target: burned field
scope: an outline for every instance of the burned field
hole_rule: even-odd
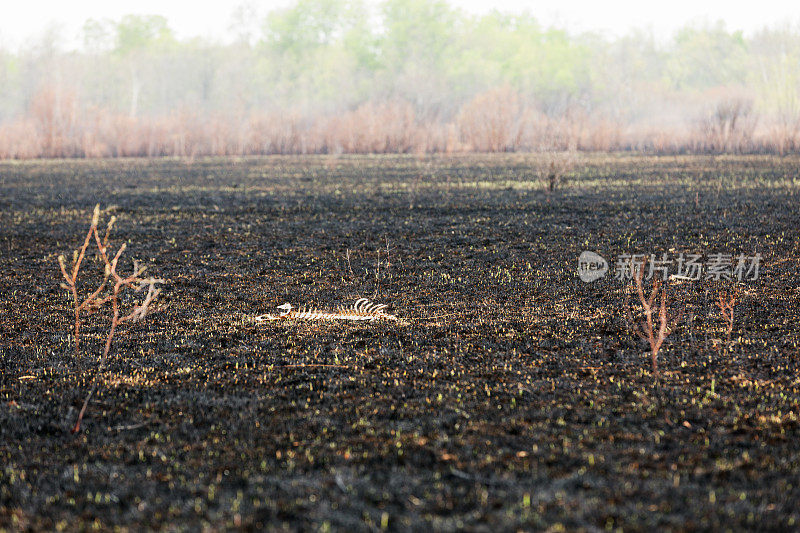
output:
[[[584,156],[569,174],[566,185],[550,193],[536,172],[536,155],[452,157],[332,157],[181,161],[73,161],[0,163],[0,529],[170,528],[389,529],[689,529],[800,528],[800,224],[798,158]],[[128,246],[120,266],[127,273],[136,258],[165,281],[155,309],[143,322],[121,324],[78,435],[69,433],[97,368],[108,326],[108,311],[93,314],[83,325],[81,358],[74,353],[71,299],[62,287],[57,258],[80,245],[97,202],[103,219],[118,217],[110,241]],[[668,309],[679,320],[658,354],[660,378],[655,380],[647,344],[631,333],[624,311],[624,283],[614,278],[615,259],[623,254],[762,254],[758,279],[666,282]],[[282,303],[330,309],[368,296],[402,320],[365,322],[253,321]],[[612,269],[603,279],[585,284],[576,274],[578,256],[586,249],[604,256]],[[730,340],[718,296],[736,293]]]

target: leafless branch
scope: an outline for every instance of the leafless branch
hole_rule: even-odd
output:
[[[94,376],[92,385],[85,399],[72,432],[76,433],[80,431],[81,422],[85,414],[88,404],[98,387],[98,378],[105,366],[117,328],[121,323],[131,320],[135,321],[143,319],[160,292],[156,285],[163,284],[165,280],[154,278],[141,279],[145,269],[135,260],[132,273],[124,277],[118,273],[119,261],[126,248],[125,243],[120,247],[110,260],[108,252],[108,240],[116,218],[111,216],[102,239],[97,229],[100,213],[99,204],[94,210],[90,227],[82,246],[74,252],[72,268],[68,273],[63,254],[58,258],[60,269],[65,282],[60,285],[71,292],[74,304],[75,326],[75,344],[76,358],[80,358],[79,338],[82,312],[90,313],[110,302],[112,309],[111,323],[102,355]],[[83,261],[86,255],[93,236],[98,256],[104,267],[104,275],[101,284],[82,301],[78,294],[78,279]],[[131,287],[136,293],[147,287],[147,291],[142,302],[134,305],[128,314],[120,316],[120,293]]]
[[[665,339],[674,329],[682,314],[681,312],[670,320],[668,316],[666,305],[666,288],[659,280],[655,279],[649,297],[645,297],[643,283],[644,267],[642,263],[638,269],[634,269],[633,280],[644,316],[637,321],[634,317],[626,293],[625,298],[625,311],[629,326],[637,335],[648,342],[650,346],[652,367],[655,377],[659,376],[657,355]],[[660,300],[657,310],[658,325],[654,325],[655,300],[660,293]]]
[[[728,294],[724,293],[720,293],[718,302],[716,304],[720,309],[723,318],[726,324],[726,334],[727,342],[730,343],[732,333],[734,317],[734,309],[737,299],[735,294]]]

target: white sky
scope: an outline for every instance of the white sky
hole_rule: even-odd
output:
[[[483,13],[493,8],[510,12],[529,11],[545,25],[556,25],[572,32],[600,31],[612,36],[623,35],[633,28],[651,29],[659,40],[668,38],[674,30],[688,22],[725,20],[728,28],[752,32],[764,26],[785,23],[800,24],[800,0],[764,0],[754,1],[730,0],[592,0],[449,0],[449,4],[473,13]],[[0,46],[14,49],[41,36],[49,26],[57,28],[65,46],[74,47],[79,44],[80,29],[88,18],[117,19],[126,14],[159,14],[166,17],[179,38],[203,35],[226,41],[231,34],[232,12],[240,1],[164,0],[0,0]],[[292,4],[291,0],[248,0],[260,16],[274,8]]]

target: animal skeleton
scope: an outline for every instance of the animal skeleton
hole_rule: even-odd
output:
[[[276,308],[280,310],[280,314],[265,314],[254,317],[255,321],[259,322],[279,320],[349,320],[353,321],[398,320],[396,316],[385,312],[386,305],[373,303],[368,298],[359,298],[351,308],[340,307],[335,311],[327,311],[315,309],[294,308],[290,303],[284,303]]]

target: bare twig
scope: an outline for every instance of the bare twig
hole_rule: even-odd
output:
[[[375,275],[375,290],[372,298],[376,298],[379,292],[380,286],[380,276],[379,278],[380,272],[380,247],[377,250],[377,255]]]
[[[350,258],[350,252],[349,247],[346,251],[346,257],[348,268],[351,278],[355,278],[355,276],[352,269]]]
[[[390,249],[388,235],[385,236],[386,242],[386,272],[388,273],[391,266],[390,257]]]
[[[81,314],[85,309],[88,313],[97,310],[107,303],[111,302],[112,310],[111,324],[100,361],[94,376],[92,385],[85,399],[72,432],[76,433],[80,431],[80,426],[90,400],[98,388],[98,378],[105,366],[117,328],[122,322],[142,320],[160,291],[155,284],[163,284],[165,280],[154,278],[142,279],[145,269],[135,260],[133,272],[129,276],[123,277],[117,271],[120,259],[127,246],[123,244],[110,260],[108,252],[108,241],[111,230],[115,221],[115,217],[111,217],[102,240],[97,228],[99,217],[99,204],[94,209],[91,225],[83,244],[74,254],[71,272],[67,272],[64,256],[59,256],[59,265],[66,284],[62,283],[62,287],[69,289],[73,297],[75,318],[75,341],[76,357],[80,356],[79,345]],[[104,265],[104,278],[98,288],[82,301],[78,295],[77,281],[82,263],[93,236],[97,249],[97,255]],[[132,287],[136,293],[147,287],[147,292],[142,302],[134,305],[128,314],[120,316],[120,292]],[[103,295],[110,281],[113,283],[108,293]]]
[[[83,260],[85,256],[93,235],[97,235],[97,226],[99,218],[99,204],[94,211],[90,228],[81,247],[73,252],[73,262],[69,274],[66,267],[64,255],[60,255],[58,259],[61,272],[66,282],[61,284],[62,288],[69,290],[73,298],[74,314],[75,318],[74,327],[74,342],[76,359],[79,359],[80,352],[79,343],[79,338],[81,319],[81,312],[85,310],[91,311],[99,307],[99,296],[104,289],[108,280],[107,273],[98,288],[82,301],[79,297],[77,287],[77,277]],[[108,225],[106,233],[106,238],[116,218],[112,217]]]
[[[720,293],[718,302],[716,304],[720,309],[723,318],[726,324],[726,334],[727,342],[730,343],[732,333],[734,317],[734,308],[737,299],[735,294],[728,294],[724,293]]]
[[[652,290],[649,297],[645,297],[643,286],[644,264],[634,271],[633,278],[636,289],[644,314],[644,320],[635,320],[629,304],[627,294],[625,296],[625,311],[628,322],[632,330],[641,338],[648,341],[651,351],[651,363],[655,377],[658,378],[659,374],[657,355],[665,339],[674,329],[682,314],[682,312],[669,321],[666,306],[666,289],[659,280],[654,279]],[[660,291],[660,303],[658,307],[658,323],[657,330],[654,330],[654,302]]]

